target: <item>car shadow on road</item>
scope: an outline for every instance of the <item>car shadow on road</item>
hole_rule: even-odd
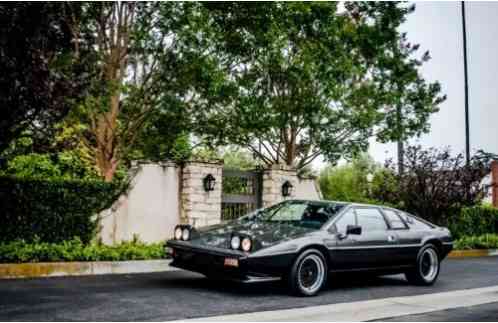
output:
[[[191,276],[181,277],[173,277],[161,280],[159,286],[163,288],[204,292],[209,291],[222,294],[240,295],[249,296],[261,296],[270,294],[275,295],[290,295],[285,281],[246,284],[229,281],[209,279],[200,275],[196,275],[195,277]],[[409,285],[407,281],[400,276],[375,276],[363,274],[341,274],[339,275],[329,275],[327,287],[322,291],[343,291],[357,288],[374,287],[403,286]]]

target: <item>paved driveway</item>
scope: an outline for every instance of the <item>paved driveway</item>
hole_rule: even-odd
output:
[[[479,258],[444,261],[438,282],[433,287],[419,287],[408,285],[402,276],[366,277],[359,275],[332,280],[330,286],[317,297],[309,298],[291,297],[282,285],[277,283],[253,285],[240,285],[209,281],[202,276],[183,271],[148,274],[94,276],[0,281],[0,321],[21,320],[54,321],[88,320],[93,321],[168,320],[300,307],[315,305],[340,303],[397,296],[405,296],[498,285],[498,257]]]

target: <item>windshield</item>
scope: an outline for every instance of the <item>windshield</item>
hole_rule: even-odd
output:
[[[259,221],[268,222],[286,223],[298,226],[316,228],[321,228],[326,222],[337,214],[341,210],[344,205],[336,203],[328,202],[293,201],[286,201],[268,208],[258,210],[247,217],[243,218]]]

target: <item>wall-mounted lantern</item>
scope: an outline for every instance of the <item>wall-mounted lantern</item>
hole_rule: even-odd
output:
[[[216,181],[215,177],[211,174],[208,174],[203,180],[203,182],[204,188],[206,192],[213,191],[215,187],[215,183]]]
[[[290,181],[285,181],[283,185],[282,186],[282,196],[287,197],[292,195],[293,189],[294,188]]]

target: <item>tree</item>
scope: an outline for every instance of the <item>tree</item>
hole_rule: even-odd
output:
[[[87,61],[88,48],[79,45],[71,31],[76,27],[81,11],[80,4],[28,3],[0,4],[0,71],[0,104],[1,108],[0,127],[0,154],[6,150],[12,141],[25,133],[35,136],[50,136],[53,124],[61,120],[84,94],[88,80]]]
[[[397,43],[393,43],[391,50],[392,55],[385,58],[383,64],[391,67],[386,70],[390,73],[392,77],[386,77],[386,84],[383,86],[387,89],[393,105],[392,109],[395,113],[388,113],[382,122],[382,130],[378,133],[377,137],[381,142],[398,141],[398,172],[403,173],[404,141],[413,136],[429,131],[428,117],[439,110],[437,106],[446,99],[445,95],[439,95],[441,88],[439,82],[428,83],[421,77],[418,69],[422,64],[431,58],[428,50],[419,58],[414,56],[419,48],[419,44],[412,44],[408,42],[406,33],[402,33]]]
[[[199,64],[186,50],[185,39],[189,32],[188,20],[195,5],[180,3],[154,3],[110,2],[108,3],[87,3],[85,9],[87,21],[84,27],[78,31],[81,39],[86,39],[95,44],[95,50],[98,58],[97,69],[93,82],[90,95],[86,99],[75,119],[85,125],[82,135],[83,141],[90,151],[102,177],[107,181],[111,181],[119,164],[130,155],[160,158],[165,153],[150,148],[154,143],[147,136],[160,134],[164,139],[166,135],[174,134],[168,140],[173,144],[177,138],[185,135],[184,131],[175,131],[183,124],[174,125],[178,115],[170,113],[169,107],[176,111],[183,109],[181,104],[187,102],[192,87],[190,83]],[[169,144],[163,148],[168,149],[173,146]],[[167,127],[168,120],[172,128]]]
[[[206,3],[203,8],[207,28],[200,35],[207,40],[204,52],[210,53],[212,63],[218,65],[217,86],[213,89],[221,95],[212,95],[200,103],[207,108],[196,110],[200,135],[213,144],[231,143],[246,147],[267,164],[280,163],[299,168],[305,167],[321,154],[333,164],[341,157],[349,157],[366,149],[369,137],[378,134],[387,139],[389,120],[395,112],[388,108],[401,99],[389,94],[398,77],[394,72],[397,65],[404,64],[403,57],[396,57],[393,51],[402,39],[397,29],[413,9],[405,4],[391,3],[347,3],[342,11],[336,3]],[[439,90],[430,84],[431,92],[418,76],[408,80],[406,87],[425,89],[424,102],[417,102],[417,113],[403,116],[411,128],[409,133],[416,133],[427,127],[428,115],[433,112]],[[217,102],[209,99],[220,96],[226,98]]]
[[[491,162],[496,156],[480,151],[473,155],[467,166],[463,154],[451,155],[451,151],[447,148],[442,150],[432,148],[425,150],[418,146],[410,146],[405,150],[404,159],[404,173],[396,175],[397,186],[396,190],[387,195],[392,199],[391,203],[402,203],[403,208],[435,223],[446,224],[447,220],[458,210],[462,208],[476,205],[485,197],[489,188],[481,182],[490,172]],[[390,160],[387,165],[394,173],[396,167]]]
[[[344,165],[338,166],[329,165],[320,172],[319,179],[319,183],[321,191],[325,199],[338,201],[367,202],[373,200],[369,196],[370,185],[367,179],[367,175],[376,173],[379,167],[375,163],[370,156],[363,154]]]

